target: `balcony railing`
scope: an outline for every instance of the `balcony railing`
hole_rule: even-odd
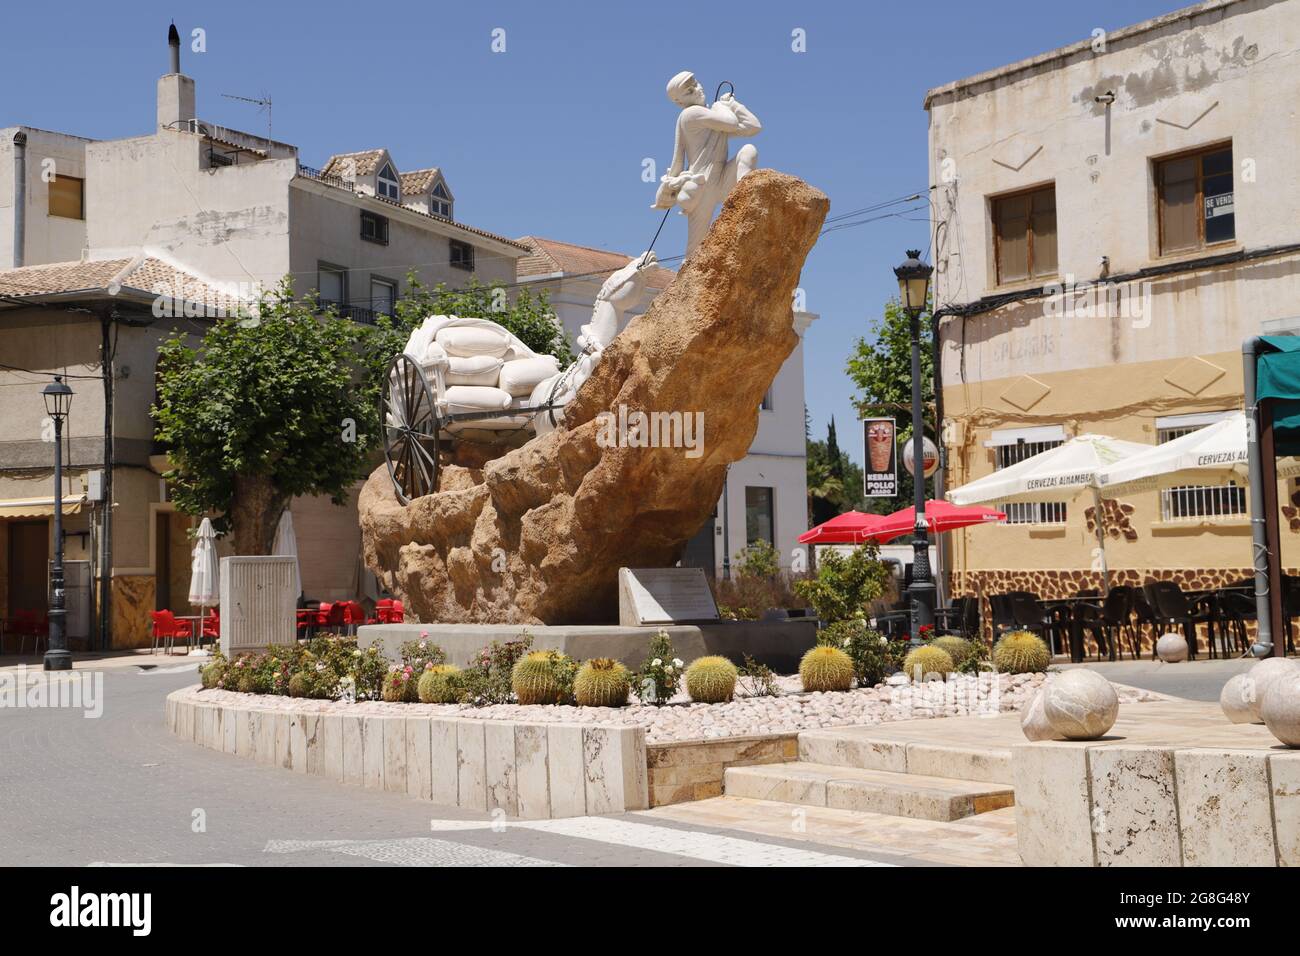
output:
[[[325,185],[355,193],[355,183],[333,175],[327,175],[318,169],[298,163],[298,175],[321,183]]]

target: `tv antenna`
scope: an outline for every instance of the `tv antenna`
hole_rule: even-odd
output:
[[[272,101],[269,93],[265,93],[259,98],[248,97],[224,93],[220,94],[225,98],[258,106],[260,112],[265,112],[267,117],[267,139],[271,140],[272,124]]]

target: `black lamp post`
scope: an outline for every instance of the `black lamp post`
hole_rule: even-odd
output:
[[[48,414],[53,421],[55,450],[54,539],[55,549],[52,573],[52,595],[48,613],[49,629],[47,648],[43,662],[44,671],[71,670],[72,660],[67,645],[65,625],[65,591],[63,557],[62,496],[62,449],[61,440],[63,421],[68,416],[73,392],[60,376],[55,376],[54,381],[42,390]]]
[[[911,612],[910,638],[913,645],[920,643],[920,627],[933,624],[936,592],[929,561],[929,540],[924,508],[925,500],[923,397],[921,374],[920,317],[926,306],[932,267],[920,262],[920,250],[908,250],[906,260],[894,270],[898,283],[901,306],[909,318],[911,343],[912,428],[915,525],[913,539],[914,556],[912,580],[909,593]]]

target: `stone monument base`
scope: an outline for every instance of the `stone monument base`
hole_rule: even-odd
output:
[[[580,660],[602,657],[614,658],[635,669],[644,662],[650,639],[660,630],[658,626],[556,626],[493,624],[370,624],[358,628],[359,644],[364,648],[376,643],[390,660],[398,661],[400,644],[420,638],[422,633],[446,652],[449,663],[466,667],[490,642],[516,640],[525,631],[533,637],[533,650],[557,650]],[[722,655],[739,665],[747,654],[781,674],[796,673],[801,656],[817,642],[814,618],[771,621],[722,621],[702,624],[665,626],[678,657],[687,663],[700,656]]]

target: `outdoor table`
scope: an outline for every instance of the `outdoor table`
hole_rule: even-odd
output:
[[[176,621],[191,621],[191,638],[195,643],[195,645],[201,648],[202,644],[202,623],[206,616],[201,614],[199,615],[172,615]],[[171,648],[169,647],[165,653],[171,654]],[[189,645],[187,642],[187,652]]]

